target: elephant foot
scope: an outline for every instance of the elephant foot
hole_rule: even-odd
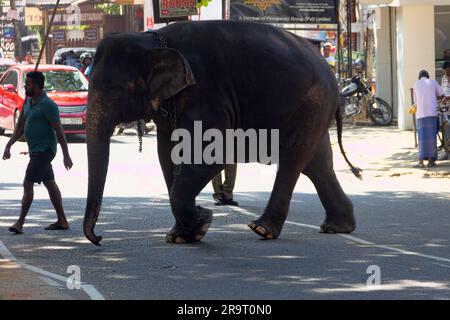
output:
[[[190,231],[186,232],[187,231],[177,224],[167,233],[165,240],[168,243],[178,244],[182,244],[196,242],[201,241],[204,236],[209,228],[212,221],[212,211],[198,206],[197,222],[193,228],[190,228]]]
[[[259,218],[258,220],[253,221],[248,224],[248,227],[252,230],[258,235],[266,239],[273,240],[271,239],[276,239],[280,235],[282,226],[278,227],[273,223],[263,218]]]
[[[333,222],[325,220],[321,225],[320,228],[320,233],[326,233],[330,234],[339,233],[351,233],[355,230],[356,226],[356,222],[349,222],[345,223],[341,222],[342,223]]]

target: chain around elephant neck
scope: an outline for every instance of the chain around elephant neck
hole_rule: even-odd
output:
[[[174,97],[170,97],[162,102],[160,107],[160,111],[163,117],[169,117],[169,120],[172,132],[177,129],[177,119],[176,106]],[[160,48],[168,48],[168,44],[167,41],[163,35],[155,31],[149,31],[147,32],[156,35],[160,45]],[[181,167],[178,165],[173,165],[173,175],[177,175]]]
[[[173,113],[171,116],[171,122],[172,130],[175,130],[176,126],[176,111],[172,97],[163,102],[162,106],[161,107],[161,112],[165,118],[169,114],[168,110],[171,105],[173,105]],[[145,126],[145,121],[143,121],[139,120],[137,124],[137,129],[139,144],[139,152],[142,152],[143,138],[143,136],[145,132],[145,128],[142,127],[143,123]],[[167,48],[168,45],[166,40],[163,35],[155,31],[148,31],[147,33],[153,34],[157,36],[159,43],[161,48]]]
[[[169,116],[170,120],[170,124],[172,129],[172,131],[176,129],[176,109],[175,102],[173,97],[171,97],[162,102],[160,109],[160,111],[163,117],[165,117]],[[146,32],[152,34],[156,35],[160,45],[160,48],[168,48],[168,44],[166,38],[160,33],[156,31],[148,31]]]

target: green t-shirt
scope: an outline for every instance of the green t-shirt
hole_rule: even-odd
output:
[[[27,98],[24,108],[25,124],[24,131],[28,146],[30,152],[41,152],[45,151],[50,147],[56,155],[57,145],[56,133],[49,123],[60,123],[59,110],[57,105],[49,98],[44,91],[35,103],[31,104],[31,98]]]

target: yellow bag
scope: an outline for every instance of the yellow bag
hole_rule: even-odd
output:
[[[417,107],[414,105],[412,105],[409,109],[408,113],[409,112],[411,114],[416,114],[417,110]]]

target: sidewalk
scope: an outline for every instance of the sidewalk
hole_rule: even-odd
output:
[[[0,300],[66,300],[71,299],[61,292],[63,291],[52,286],[44,280],[44,278],[33,272],[29,271],[12,261],[5,259],[0,259]]]
[[[363,169],[365,177],[369,176],[374,178],[389,177],[397,177],[407,175],[424,178],[450,178],[450,160],[437,161],[437,167],[421,169],[412,167],[418,162],[418,150],[414,145],[414,136],[413,131],[401,131],[395,126],[383,127],[367,125],[353,125],[345,124],[343,130],[343,143],[346,153],[350,160],[354,165]],[[337,131],[335,126],[330,129],[331,141],[333,148],[336,169],[344,168],[348,172],[348,167],[344,161],[342,156],[339,156],[340,151],[337,141]]]

